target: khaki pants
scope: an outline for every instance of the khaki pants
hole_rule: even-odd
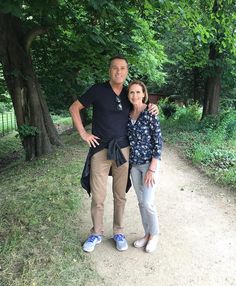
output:
[[[129,147],[121,149],[122,152],[127,161],[126,163],[118,167],[116,166],[116,162],[113,160],[107,160],[107,149],[102,150],[93,155],[91,159],[90,182],[92,199],[91,206],[91,215],[93,224],[93,228],[90,230],[94,234],[103,234],[104,229],[103,226],[104,204],[106,196],[107,190],[107,181],[110,168],[112,169],[113,185],[112,184],[114,202],[113,227],[113,234],[123,233],[123,217],[126,200],[126,188],[128,176],[128,171],[129,151]]]

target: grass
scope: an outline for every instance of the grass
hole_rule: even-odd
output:
[[[70,125],[72,124],[72,120],[70,115],[68,114],[70,113],[66,114],[62,116],[63,115],[58,115],[52,114],[51,116],[53,120],[53,122],[57,124]]]
[[[0,202],[1,206],[0,213],[0,285],[9,286],[25,286],[31,285],[44,286],[85,285],[91,281],[99,281],[99,277],[91,267],[89,258],[81,251],[81,239],[79,231],[81,207],[81,196],[83,191],[80,186],[80,176],[83,166],[87,148],[77,134],[62,136],[65,147],[57,149],[53,154],[41,158],[33,162],[25,162],[19,159],[1,171],[0,176],[1,183],[0,188]],[[14,148],[19,146],[16,138],[13,136],[8,138]],[[2,142],[3,137],[0,141],[0,150],[3,149],[2,144],[6,144],[7,138]]]
[[[22,145],[19,139],[20,138],[16,139],[17,134],[19,133],[16,131],[12,131],[12,132],[2,137],[0,137],[0,167],[2,167],[6,165],[10,161],[19,160],[19,159],[24,160],[24,151],[22,147]],[[56,115],[52,115],[52,118],[55,125],[59,133],[63,132],[67,128],[72,126],[72,122],[71,117],[67,114],[66,114],[62,116]],[[18,161],[16,162],[19,163]]]
[[[17,132],[13,131],[15,132],[10,133],[7,135],[3,137],[0,137],[0,158],[3,158],[8,156],[12,153],[15,153],[20,151],[21,149],[22,151],[22,146],[20,140],[15,138],[17,137],[16,136]]]

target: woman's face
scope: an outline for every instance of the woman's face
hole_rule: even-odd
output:
[[[144,94],[142,86],[141,86],[138,84],[134,84],[130,86],[128,94],[128,97],[131,103],[136,105],[139,104],[143,104],[143,99],[145,98],[145,94]]]

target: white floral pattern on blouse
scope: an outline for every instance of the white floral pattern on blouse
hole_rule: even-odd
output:
[[[131,122],[131,118],[129,116],[128,125],[128,136],[131,148],[130,153],[130,163],[139,165],[148,163],[154,158],[161,159],[162,139],[160,124],[159,118],[152,114],[146,109],[142,112],[141,112],[138,118],[134,124]]]

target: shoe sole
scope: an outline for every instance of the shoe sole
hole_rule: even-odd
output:
[[[116,249],[119,251],[124,251],[128,249],[128,245],[126,240],[125,239],[126,243],[126,247],[122,248],[119,248],[118,245],[118,241],[115,240],[114,235],[112,238],[114,241],[116,245]]]
[[[127,247],[128,248],[119,249],[116,247],[117,250],[123,252],[121,251],[125,251],[129,248]]]
[[[147,244],[147,242],[146,242],[143,244],[138,245],[137,243],[136,245],[134,241],[133,246],[136,248],[142,248],[146,246]]]
[[[146,253],[151,253],[155,252],[157,248],[153,249],[151,251],[146,249],[145,250]]]
[[[145,250],[147,253],[151,253],[155,251],[156,251],[156,250],[158,246],[158,242],[154,247],[150,249],[146,246]]]
[[[119,249],[116,244],[116,248],[118,251],[124,251],[128,249],[128,244],[126,247],[122,248]],[[114,242],[116,243],[116,241]]]

